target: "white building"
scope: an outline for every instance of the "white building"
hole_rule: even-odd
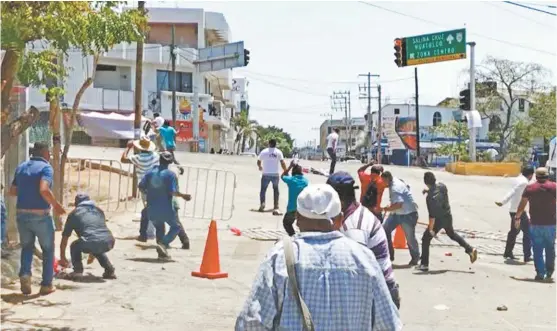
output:
[[[144,115],[149,116],[156,111],[168,120],[172,120],[172,95],[173,77],[171,73],[171,61],[170,50],[172,25],[175,29],[176,59],[176,96],[177,120],[191,120],[191,109],[194,87],[199,91],[199,104],[204,109],[203,118],[204,124],[200,130],[200,150],[207,152],[213,147],[217,152],[220,148],[226,149],[230,142],[230,119],[238,105],[237,94],[232,92],[232,69],[202,73],[195,77],[192,61],[196,59],[198,49],[231,42],[231,32],[227,22],[221,13],[207,12],[202,9],[170,8],[148,8],[148,18],[149,30],[144,46],[142,102]],[[97,66],[93,85],[87,89],[81,100],[80,110],[129,113],[134,111],[136,44],[119,44],[101,56]],[[79,88],[92,71],[93,57],[83,57],[80,52],[70,52],[66,64],[73,69],[65,80],[64,87],[65,91],[64,102],[71,106]],[[30,103],[42,110],[48,110],[48,105],[40,89],[32,88],[29,92]]]

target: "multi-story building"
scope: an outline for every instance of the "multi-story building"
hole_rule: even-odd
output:
[[[321,125],[319,130],[320,134],[319,145],[322,150],[325,150],[327,145],[326,137],[331,133],[334,128],[339,128],[339,141],[337,147],[337,155],[342,158],[348,152],[354,152],[357,146],[359,135],[365,130],[366,124],[364,117],[357,117],[352,119],[349,123],[346,119],[341,119],[325,120]]]
[[[223,14],[196,9],[178,8],[148,8],[148,21],[149,29],[144,46],[142,102],[144,115],[149,117],[154,113],[160,113],[166,120],[172,120],[172,89],[176,88],[177,120],[191,120],[194,87],[199,92],[199,104],[203,111],[203,119],[200,130],[200,150],[207,152],[212,148],[216,150],[228,148],[230,136],[230,120],[237,108],[237,93],[233,93],[232,69],[200,73],[195,77],[193,62],[197,57],[198,49],[231,42],[230,28]],[[131,113],[134,109],[136,43],[115,45],[112,49],[101,55],[97,65],[94,83],[85,91],[80,104],[80,111]],[[76,94],[85,79],[90,76],[93,69],[93,57],[85,57],[79,52],[70,52],[66,65],[73,69],[64,82],[64,104],[72,105]],[[31,89],[29,95],[30,103],[42,110],[49,109],[45,97],[38,89]],[[173,26],[176,58],[176,80],[171,73],[171,40]]]

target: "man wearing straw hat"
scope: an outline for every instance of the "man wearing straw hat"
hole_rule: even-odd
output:
[[[342,220],[341,203],[338,193],[328,184],[319,184],[306,187],[297,198],[297,224],[302,232],[291,237],[285,236],[284,240],[276,244],[261,265],[249,296],[236,321],[235,330],[289,330],[293,331],[312,330],[401,330],[402,326],[397,309],[392,301],[381,269],[371,250],[333,229],[333,223]]]
[[[139,140],[129,141],[127,145],[127,148],[121,156],[121,162],[125,164],[132,164],[135,166],[138,184],[142,180],[145,175],[159,164],[159,156],[155,151],[155,144],[151,142],[147,136],[142,136]],[[141,192],[141,196],[144,207],[141,212],[141,220],[139,234],[137,240],[141,242],[147,242],[147,234],[149,226],[149,221],[147,214],[146,196]],[[129,152],[133,149],[138,153],[134,155],[128,156]]]

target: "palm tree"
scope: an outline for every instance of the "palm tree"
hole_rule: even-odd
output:
[[[257,135],[259,124],[254,120],[250,120],[246,111],[241,111],[240,114],[232,119],[232,124],[236,133],[235,146],[236,144],[236,153],[239,154],[245,150],[246,142],[248,143],[248,149],[252,148],[255,144],[255,139],[253,137]]]

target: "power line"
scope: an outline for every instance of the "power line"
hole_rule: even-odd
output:
[[[305,94],[323,97],[327,97],[328,99],[329,95],[328,94],[324,94],[306,91],[301,90],[299,89],[293,88],[289,86],[271,82],[267,80],[265,80],[261,78],[250,77],[250,79],[278,87],[297,92]]]
[[[547,14],[554,16],[557,16],[557,14],[546,11],[536,8],[531,7],[521,4],[509,1],[504,1],[504,3],[520,7],[531,10]]]
[[[326,81],[310,80],[299,78],[293,78],[289,77],[279,76],[268,74],[253,72],[254,71],[243,70],[249,75],[253,75],[284,80],[298,81],[316,84],[358,84],[362,82],[356,81]],[[378,81],[377,83],[380,84],[390,83],[402,81],[407,80],[414,79],[414,77],[406,77],[404,78]]]
[[[544,4],[539,4],[526,2],[522,2],[528,4],[532,6],[545,7],[554,9],[557,8],[557,6]]]
[[[297,110],[312,109],[323,108],[327,108],[330,106],[327,102],[326,104],[318,104],[314,105],[302,106],[283,108],[276,108],[264,107],[250,104],[250,107],[253,107],[258,109],[262,109],[276,111],[286,111]]]
[[[470,32],[469,34],[474,35],[490,40],[508,45],[531,50],[542,53],[548,54],[553,56],[557,55],[556,53],[551,52],[544,50],[530,47],[491,37],[477,33]],[[363,1],[358,1],[361,3],[373,7],[403,16],[407,17],[427,23],[442,27],[447,29],[447,26],[432,21],[400,12],[393,10],[374,4]]]
[[[521,15],[511,10],[498,6],[491,2],[481,2],[483,3],[491,6],[498,9],[509,13],[516,16],[534,23],[541,26],[553,29],[555,28],[555,26],[551,26],[543,23],[536,20],[523,15]]]

